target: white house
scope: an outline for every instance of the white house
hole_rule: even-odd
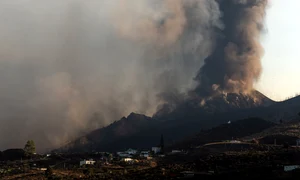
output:
[[[132,149],[128,149],[126,152],[127,154],[134,155],[137,153],[137,150]]]
[[[133,157],[131,155],[126,152],[117,152],[118,156],[123,157]]]
[[[145,158],[149,157],[149,151],[141,151],[140,156],[143,157],[147,157]]]
[[[124,158],[123,161],[126,162],[132,162],[135,161],[131,158]]]
[[[300,166],[298,165],[286,165],[288,166],[284,166],[284,171],[286,172],[294,170],[300,168]]]
[[[94,165],[95,163],[95,161],[91,159],[90,160],[86,160],[80,161],[80,166],[85,165]]]
[[[154,153],[155,154],[162,152],[161,151],[161,147],[152,147],[152,149],[151,149]]]

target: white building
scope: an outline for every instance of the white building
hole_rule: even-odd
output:
[[[152,152],[153,150],[154,154],[160,153],[161,151],[161,147],[152,147]]]
[[[131,155],[126,152],[117,152],[118,156],[123,157],[133,157]]]
[[[85,165],[94,165],[95,163],[95,161],[91,159],[90,160],[86,160],[80,161],[80,166]]]
[[[140,155],[141,157],[145,157],[145,158],[149,157],[149,151],[141,151]]]
[[[286,165],[288,166],[284,166],[284,171],[286,172],[294,170],[300,168],[300,166],[298,165]]]
[[[133,149],[129,149],[125,152],[130,155],[135,155],[137,152],[138,151]]]
[[[135,161],[131,158],[124,158],[123,161],[126,162],[132,162]]]

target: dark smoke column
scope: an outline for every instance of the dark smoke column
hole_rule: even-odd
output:
[[[217,0],[223,15],[221,19],[224,25],[224,29],[219,30],[218,37],[215,49],[211,55],[205,60],[205,64],[200,70],[196,77],[199,84],[196,90],[200,96],[208,96],[218,92],[246,93],[253,89],[253,83],[259,79],[262,69],[261,62],[261,58],[264,52],[259,40],[263,26],[265,16],[265,12],[268,0]]]

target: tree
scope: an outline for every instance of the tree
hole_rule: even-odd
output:
[[[25,156],[30,157],[28,156],[32,156],[35,152],[36,151],[35,144],[33,140],[28,140],[24,148]]]

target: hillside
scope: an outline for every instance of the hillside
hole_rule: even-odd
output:
[[[261,142],[259,143],[270,144],[274,144],[274,140],[276,139],[276,144],[280,145],[281,144],[285,144],[283,143],[287,142],[291,145],[295,145],[297,139],[300,139],[300,118],[299,116],[299,120],[280,124],[278,124],[261,132],[253,134],[249,136],[244,137],[243,139],[247,140],[252,139],[257,139]]]
[[[250,119],[245,119],[237,121],[230,123],[223,124],[214,128],[207,130],[205,130],[191,137],[189,137],[181,141],[170,146],[169,148],[173,148],[186,149],[192,147],[194,147],[208,143],[234,139],[236,139],[251,135],[255,133],[258,133],[264,130],[272,127],[276,125],[275,124],[271,122],[258,118],[248,118]]]
[[[175,105],[166,103],[154,116],[155,117],[161,119],[176,119],[187,114],[194,113],[198,114],[199,113],[215,114],[216,113],[223,113],[235,111],[245,110],[259,107],[259,108],[263,107],[267,107],[276,103],[276,102],[270,99],[258,91],[255,90],[248,94],[236,93],[220,93],[211,97],[204,98],[199,96],[195,93],[191,93],[190,97],[185,100],[185,101]]]
[[[229,121],[233,122],[243,119],[248,119],[252,117],[259,117],[277,123],[282,114],[290,117],[287,120],[297,119],[297,114],[300,110],[300,97],[295,98],[284,102],[275,102],[269,99],[257,91],[252,96],[240,94],[222,94],[206,100],[205,104],[201,103],[200,99],[194,98],[188,100],[178,105],[171,112],[167,105],[152,118],[147,116],[132,113],[128,117],[124,117],[108,126],[104,128],[98,129],[58,149],[60,151],[116,151],[123,150],[127,148],[149,148],[158,144],[162,133],[165,139],[165,144],[172,144],[188,137],[192,137],[202,131],[225,124]],[[227,135],[221,136],[226,139],[233,137],[239,137],[248,136],[252,133],[257,133],[265,129],[256,129],[249,125],[244,127],[243,131],[239,131],[240,128],[235,128],[228,130]],[[269,127],[265,122],[254,118],[252,122],[260,127],[261,122],[263,128]],[[208,139],[213,141],[213,138]]]
[[[258,91],[253,91],[252,93],[248,94],[224,93],[212,98],[207,99],[204,103],[203,108],[209,112],[226,112],[237,109],[246,109],[258,107],[267,107],[275,103],[274,101],[265,96],[261,93]]]
[[[102,146],[103,147],[112,147],[107,145],[111,144],[120,139],[128,137],[137,133],[141,129],[142,129],[146,128],[149,124],[154,123],[151,119],[151,118],[144,115],[132,113],[127,117],[124,117],[106,127],[95,130],[85,136],[83,136],[74,141],[67,144],[56,150],[57,151],[83,151],[102,150]]]
[[[272,105],[266,109],[266,112],[265,119],[272,120],[276,120],[277,122],[281,119],[288,121],[296,120],[299,118],[300,108],[300,96],[298,96],[293,98],[292,98],[282,102],[278,102]]]

